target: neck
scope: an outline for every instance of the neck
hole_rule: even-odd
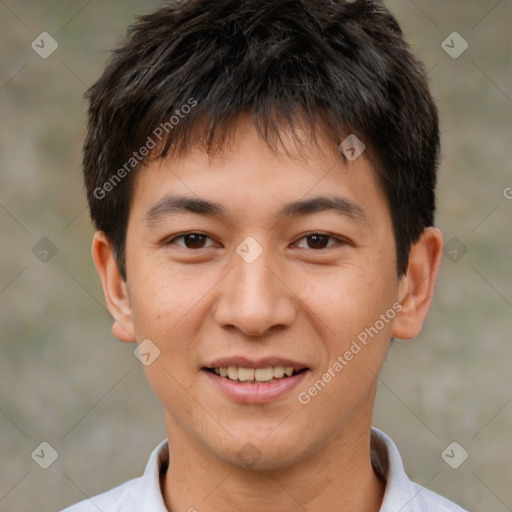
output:
[[[370,456],[370,416],[367,425],[363,429],[360,423],[356,426],[354,422],[339,430],[333,437],[310,456],[289,467],[262,471],[250,470],[226,463],[210,452],[207,452],[181,430],[168,424],[170,462],[162,487],[166,507],[171,512],[179,511],[222,512],[226,510],[246,510],[252,512],[266,512],[270,509],[291,512],[304,509],[313,512],[338,512],[342,510],[357,510],[361,512],[379,512],[382,501],[385,485],[374,472]]]

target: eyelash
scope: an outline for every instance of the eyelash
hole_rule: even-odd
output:
[[[333,236],[328,233],[318,232],[313,232],[302,236],[298,241],[317,235],[322,236],[336,241],[340,245],[347,245],[350,243],[348,241]],[[164,245],[171,245],[177,240],[192,235],[197,235],[211,239],[213,239],[207,235],[199,232],[186,232],[172,238],[166,241]],[[176,244],[185,249],[193,251],[197,251],[203,249],[211,247],[212,246],[202,247],[197,249],[193,249],[186,247],[182,245]],[[337,244],[333,244],[319,249],[309,249],[316,251],[325,250]]]

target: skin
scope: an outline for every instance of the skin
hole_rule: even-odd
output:
[[[389,206],[364,155],[345,165],[338,151],[325,145],[319,151],[310,147],[299,157],[289,139],[283,139],[289,153],[272,151],[259,137],[250,119],[241,119],[231,144],[215,159],[196,148],[183,157],[154,161],[136,175],[126,238],[126,283],[117,269],[108,239],[100,232],[95,233],[92,250],[109,309],[114,318],[113,334],[124,343],[150,339],[160,350],[160,357],[143,369],[163,408],[172,462],[161,484],[166,507],[172,511],[220,512],[224,510],[338,512],[342,510],[379,511],[385,487],[373,471],[370,459],[370,427],[378,377],[391,337],[410,339],[419,334],[430,305],[441,257],[442,238],[438,228],[428,228],[412,248],[407,274],[397,277],[395,246]],[[227,398],[208,379],[201,368],[217,357],[243,355],[251,359],[269,356],[283,357],[306,363],[309,370],[300,385],[272,402],[260,404],[239,403]],[[398,301],[403,308],[307,405],[299,402],[296,395],[312,386],[362,332]],[[358,205],[365,218],[325,211],[278,220],[276,213],[284,203],[327,195],[339,195]],[[170,193],[216,201],[229,212],[226,217],[211,217],[195,213],[163,214],[148,222],[147,214],[157,202]],[[246,263],[235,250],[248,235],[254,238],[264,250],[253,263]],[[251,442],[261,455],[257,463],[248,468],[236,454]],[[332,235],[320,248],[308,236],[315,233]],[[185,232],[201,233],[208,237],[192,240],[177,237]]]

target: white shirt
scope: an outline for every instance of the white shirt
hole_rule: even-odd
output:
[[[371,451],[372,463],[375,471],[381,475],[386,482],[386,488],[380,512],[468,512],[457,505],[443,497],[409,480],[404,470],[401,458],[396,446],[388,436],[379,430],[372,427],[371,432]],[[80,502],[61,511],[62,512],[135,512],[167,512],[160,489],[160,467],[167,467],[169,458],[167,439],[160,443],[153,451],[149,459],[143,476],[126,482],[108,491]]]

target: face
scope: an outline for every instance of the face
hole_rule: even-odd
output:
[[[233,465],[243,465],[244,449],[257,451],[261,468],[283,468],[313,455],[342,432],[355,432],[370,425],[376,382],[392,333],[400,291],[391,218],[388,204],[364,155],[344,165],[341,155],[326,147],[303,156],[273,152],[257,135],[251,121],[240,122],[233,143],[222,155],[210,159],[198,149],[179,159],[154,161],[136,175],[126,239],[126,291],[129,305],[123,327],[139,342],[149,339],[161,352],[145,370],[151,386],[163,406],[169,435],[188,440],[206,453]]]

